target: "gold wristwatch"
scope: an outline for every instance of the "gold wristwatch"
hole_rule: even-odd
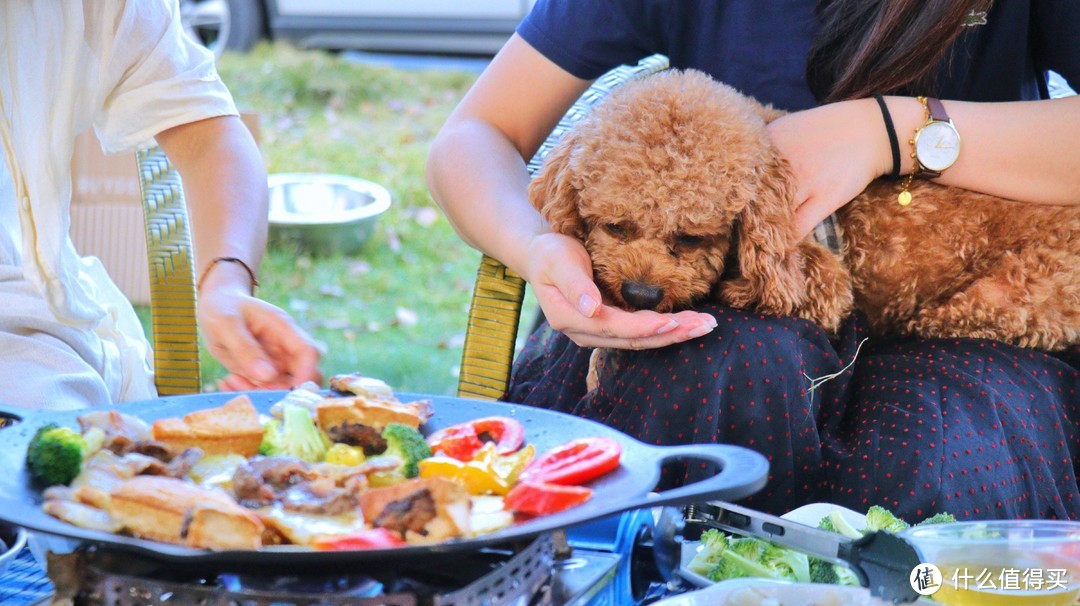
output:
[[[926,122],[916,130],[914,136],[909,142],[913,147],[912,157],[914,161],[914,166],[898,198],[899,205],[906,206],[911,203],[910,184],[915,177],[926,178],[937,178],[958,159],[961,143],[959,133],[940,100],[919,96],[918,100],[924,107]]]

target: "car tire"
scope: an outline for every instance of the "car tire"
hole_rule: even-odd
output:
[[[239,51],[248,51],[262,39],[265,29],[265,13],[264,8],[260,0],[227,0],[231,14],[232,21],[230,30],[224,46],[226,50]]]
[[[218,55],[227,50],[242,52],[250,50],[263,36],[266,29],[264,8],[262,0],[181,0],[180,5],[181,20],[186,33]]]

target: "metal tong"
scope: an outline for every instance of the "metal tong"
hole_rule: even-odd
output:
[[[767,540],[852,569],[862,585],[870,590],[871,595],[896,604],[914,602],[920,597],[909,581],[912,572],[920,563],[920,557],[912,545],[895,535],[884,532],[872,532],[854,540],[845,536],[724,502],[716,501],[687,507],[684,523],[700,525]]]

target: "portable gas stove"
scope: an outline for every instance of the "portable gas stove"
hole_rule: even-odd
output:
[[[211,606],[330,605],[385,606],[547,606],[596,604],[595,597],[612,583],[622,557],[616,553],[569,548],[560,533],[542,535],[524,544],[482,549],[472,553],[447,555],[443,560],[432,558],[410,562],[397,561],[383,566],[364,566],[362,570],[299,570],[269,574],[257,571],[224,572],[147,558],[127,552],[91,549],[70,554],[49,556],[49,575],[56,587],[55,599],[69,599],[78,606],[145,606],[167,604]]]

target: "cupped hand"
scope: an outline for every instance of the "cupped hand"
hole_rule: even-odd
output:
[[[534,237],[528,244],[528,266],[524,277],[530,283],[550,325],[565,334],[579,346],[630,349],[658,348],[707,334],[716,326],[716,319],[708,314],[691,311],[684,311],[672,314],[643,310],[630,312],[604,304],[600,291],[593,281],[592,266],[588,253],[577,239],[554,233],[546,233]]]
[[[200,295],[198,310],[200,326],[209,351],[231,374],[220,382],[218,387],[224,391],[264,389],[290,389],[306,381],[322,382],[322,375],[318,366],[322,354],[314,340],[298,327],[289,315],[280,308],[236,290],[218,289]]]
[[[786,115],[771,122],[767,128],[774,145],[791,166],[797,181],[795,221],[800,238],[809,234],[817,224],[861,193],[871,181],[892,169],[892,157],[880,110],[872,98],[833,103]]]

